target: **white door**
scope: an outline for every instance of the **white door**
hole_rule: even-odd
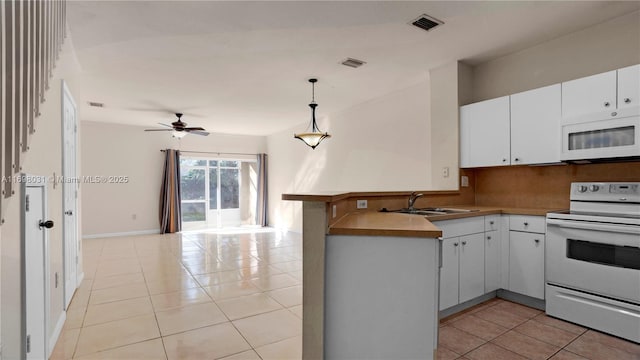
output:
[[[562,83],[562,118],[570,118],[585,114],[595,113],[616,109],[616,70],[594,75]]]
[[[49,300],[49,291],[45,279],[49,279],[48,270],[47,228],[39,224],[47,220],[45,203],[46,195],[46,186],[44,182],[37,184],[25,184],[23,193],[24,215],[24,251],[23,260],[24,282],[23,287],[25,296],[24,300],[25,324],[23,335],[24,347],[26,354],[26,359],[46,359],[48,354],[47,335],[47,324]]]
[[[560,135],[561,103],[561,84],[554,85],[545,87],[512,95],[510,99],[511,103],[511,164],[516,165],[550,163],[560,162],[561,139]]]
[[[462,303],[484,294],[485,281],[484,270],[485,263],[484,244],[484,233],[478,233],[460,237],[460,254],[459,261],[460,265],[459,284],[459,302]]]
[[[618,108],[635,107],[640,106],[640,65],[629,66],[618,70]]]
[[[64,282],[65,308],[68,306],[78,285],[78,257],[79,251],[77,211],[77,192],[78,188],[77,175],[77,118],[76,105],[64,81],[62,81],[63,107],[62,105],[63,119],[63,205],[64,219],[63,224],[64,268]]]
[[[461,152],[460,157],[461,167],[476,167],[509,165],[510,159],[510,129],[509,96],[505,96],[460,107]]]

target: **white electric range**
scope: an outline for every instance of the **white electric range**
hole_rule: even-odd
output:
[[[640,182],[616,183],[571,183],[570,210],[566,212],[555,212],[547,214],[546,267],[546,314],[605,332],[636,342],[640,342]]]

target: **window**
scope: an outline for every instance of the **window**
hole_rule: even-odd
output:
[[[183,228],[186,223],[203,227],[217,227],[223,225],[240,226],[242,215],[249,220],[251,211],[247,209],[249,202],[245,199],[245,211],[240,209],[243,203],[242,197],[251,196],[256,192],[242,188],[242,171],[248,172],[249,165],[243,166],[243,161],[233,160],[188,158],[184,157],[180,160],[181,170],[181,195]],[[191,225],[186,228],[193,228]]]

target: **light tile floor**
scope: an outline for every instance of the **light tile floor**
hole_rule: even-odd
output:
[[[302,252],[300,234],[261,231],[254,233],[193,233],[85,240],[83,246],[85,280],[73,298],[63,332],[51,359],[123,359],[127,360],[148,359],[301,359],[302,277]],[[640,359],[640,345],[626,341],[546,316],[543,312],[500,299],[494,299],[441,321],[438,359],[498,360],[502,359],[607,360]]]
[[[300,234],[258,231],[232,234],[226,233],[192,233],[84,240],[83,245],[85,279],[72,300],[63,332],[51,359],[297,359],[301,358],[302,250]]]

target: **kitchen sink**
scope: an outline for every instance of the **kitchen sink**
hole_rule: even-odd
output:
[[[412,214],[426,216],[432,216],[453,214],[468,213],[478,211],[480,210],[475,209],[472,210],[468,209],[443,208],[428,207],[430,208],[418,208],[412,209],[406,208],[395,210],[389,210],[385,208],[381,209],[380,212],[392,212],[399,213]]]

